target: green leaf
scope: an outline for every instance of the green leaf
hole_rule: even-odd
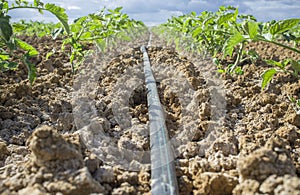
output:
[[[47,10],[56,16],[60,21],[64,27],[67,33],[70,34],[70,31],[68,23],[68,17],[66,13],[65,14],[65,9],[55,5],[56,4],[52,4],[48,3],[45,5],[45,9]]]
[[[121,11],[123,7],[118,7],[116,8],[115,8],[114,12],[118,13],[119,12]]]
[[[293,60],[289,61],[291,62],[291,65],[294,71],[295,75],[298,75],[300,71],[300,59],[299,61]]]
[[[193,31],[192,35],[193,37],[197,37],[203,30],[203,28],[202,27],[198,27]]]
[[[30,55],[29,57],[26,53],[23,58],[24,59],[23,61],[26,66],[28,70],[28,78],[29,80],[31,85],[33,85],[36,79],[36,68],[34,64],[29,61],[29,59]]]
[[[7,67],[7,69],[12,70],[16,70],[18,67],[18,63],[16,62],[8,62]]]
[[[245,39],[240,32],[236,31],[235,34],[231,35],[227,40],[225,43],[224,47],[223,48],[223,53],[225,57],[227,55],[232,56],[233,51],[235,46],[236,46],[240,43],[244,41],[245,41]]]
[[[0,36],[4,38],[4,40],[8,42],[13,33],[12,28],[9,22],[9,16],[4,16],[0,17]]]
[[[299,24],[300,20],[300,19],[292,18],[294,19],[290,19],[282,20],[277,22],[271,26],[269,31],[274,37],[274,35],[282,33],[288,30],[289,30],[295,26]]]
[[[34,47],[25,42],[21,40],[16,38],[15,40],[16,40],[18,46],[22,49],[28,52],[28,55],[31,57],[38,55],[39,53]]]
[[[82,34],[80,38],[82,40],[83,39],[87,39],[92,37],[92,33],[90,32],[86,32]]]
[[[243,75],[244,73],[244,72],[240,66],[238,68],[237,66],[234,70],[235,73],[239,75]]]
[[[255,39],[258,33],[258,31],[259,27],[257,23],[252,21],[250,21],[246,23],[245,27],[244,27],[246,31],[250,38],[251,39]]]
[[[4,60],[2,61],[7,60],[9,59],[9,55],[6,55],[0,54],[0,60]]]
[[[217,72],[220,73],[226,73],[226,70],[222,69],[217,69]]]
[[[220,25],[228,21],[236,15],[233,13],[228,13],[224,15],[222,15],[220,16],[217,21],[218,25]]]
[[[4,0],[0,1],[0,8],[1,12],[0,13],[0,17],[2,17],[7,14],[9,6],[7,1],[2,1]]]
[[[274,66],[281,68],[279,69],[284,69],[285,68],[285,64],[283,63],[272,60],[265,60],[266,62],[267,63]]]
[[[48,52],[46,55],[46,59],[47,61],[50,57],[51,56],[55,53],[51,52]]]
[[[34,6],[37,7],[38,5],[39,0],[38,2],[38,0],[34,0]]]
[[[26,26],[22,24],[15,23],[13,24],[12,24],[14,31],[20,32],[21,31],[25,30],[26,28]]]
[[[261,90],[262,90],[269,84],[273,77],[277,72],[277,70],[273,68],[271,69],[270,69],[264,72],[261,76],[263,80],[262,81]]]

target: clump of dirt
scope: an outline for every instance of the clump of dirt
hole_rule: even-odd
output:
[[[41,55],[32,61],[37,65],[38,78],[32,88],[27,80],[26,68],[21,66],[17,71],[0,72],[0,194],[53,194],[57,193],[70,194],[150,194],[150,161],[149,124],[147,104],[147,91],[145,87],[141,54],[139,46],[147,42],[143,40],[138,40],[107,54],[95,52],[79,69],[76,75],[72,75],[71,68],[66,54],[60,50],[62,40],[53,41],[49,38],[22,37],[28,42],[37,47]],[[181,194],[299,194],[300,158],[300,120],[287,96],[300,99],[300,81],[285,72],[276,75],[266,90],[262,91],[260,85],[261,75],[269,66],[261,60],[255,65],[248,60],[242,65],[243,75],[221,75],[217,73],[211,59],[196,55],[184,55],[179,53],[172,47],[165,46],[163,41],[154,36],[154,46],[147,48],[156,80],[161,102],[164,108],[166,123],[171,142],[174,148],[177,180]],[[247,48],[256,48],[262,58],[282,59],[288,57],[299,59],[299,56],[265,43],[251,43]],[[48,59],[44,56],[53,49],[57,51]],[[228,63],[234,59],[226,59]]]

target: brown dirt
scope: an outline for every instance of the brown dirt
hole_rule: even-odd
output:
[[[117,154],[123,151],[133,151],[137,153],[149,150],[149,141],[146,93],[142,72],[142,54],[138,47],[146,42],[144,40],[105,56],[96,53],[74,77],[71,72],[70,65],[66,54],[60,50],[61,40],[54,41],[48,38],[24,37],[25,40],[35,46],[42,54],[33,61],[37,64],[38,77],[33,87],[28,84],[26,69],[21,67],[18,71],[0,72],[0,194],[92,194],[150,194],[150,183],[149,158],[145,154],[144,165],[135,163],[135,167],[142,167],[140,171],[129,170],[114,163],[119,161]],[[286,96],[300,97],[300,81],[285,73],[279,73],[264,92],[260,88],[261,74],[269,66],[262,61],[255,65],[249,62],[243,64],[242,68],[246,73],[242,75],[219,75],[214,72],[214,67],[210,59],[197,56],[179,54],[172,47],[160,46],[163,44],[156,40],[148,50],[158,86],[160,98],[165,110],[166,123],[172,142],[176,149],[176,171],[180,194],[300,194],[300,119]],[[299,59],[297,55],[284,51],[273,45],[260,43],[250,45],[249,48],[256,48],[263,58],[281,59],[288,57]],[[116,151],[111,147],[105,148],[105,140],[90,144],[90,136],[98,137],[100,129],[120,151]],[[46,53],[54,49],[58,52],[45,60]],[[123,164],[134,161],[129,155]],[[81,94],[80,99],[74,99],[74,94]],[[99,158],[99,151],[107,155]]]

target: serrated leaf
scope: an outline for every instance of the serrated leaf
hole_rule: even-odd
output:
[[[225,22],[226,22],[235,16],[235,14],[233,13],[228,13],[224,15],[221,15],[217,20],[218,25],[220,25],[224,23]]]
[[[18,31],[16,32],[21,31],[22,31],[26,29],[26,26],[22,24],[14,23],[16,24],[12,24],[14,31]]]
[[[235,47],[236,46],[240,43],[244,41],[245,39],[240,32],[236,31],[235,34],[231,35],[231,37],[229,37],[225,43],[224,47],[223,48],[223,53],[225,57],[227,55],[232,56],[233,51]]]
[[[208,25],[213,23],[215,18],[213,17],[208,17],[208,18],[204,20],[202,24],[205,29],[206,27],[207,29]]]
[[[291,65],[296,75],[298,75],[298,74],[300,71],[300,59],[299,61],[293,60],[289,61],[291,62]]]
[[[203,28],[202,27],[198,27],[193,31],[192,35],[193,37],[197,37],[203,30]]]
[[[250,21],[246,23],[245,28],[246,31],[250,38],[251,39],[255,39],[258,33],[258,31],[259,27],[257,23],[252,21]]]
[[[36,79],[36,69],[35,65],[31,63],[28,61],[26,63],[28,70],[28,78],[30,82],[31,85],[33,85]]]
[[[262,90],[269,84],[273,77],[277,72],[277,70],[273,68],[271,69],[270,69],[264,72],[261,76],[263,80],[262,79],[261,90]]]
[[[120,12],[123,8],[124,7],[117,7],[117,9],[116,7],[114,11],[116,12]]]
[[[288,30],[292,28],[298,24],[299,24],[300,20],[300,19],[292,18],[294,19],[290,19],[282,20],[277,22],[271,26],[269,31],[272,36],[273,34],[273,36],[277,34],[279,34]]]
[[[45,5],[45,9],[47,10],[56,16],[60,21],[64,27],[67,33],[70,34],[70,31],[68,23],[68,17],[66,13],[65,14],[65,9],[55,5],[56,4],[52,4],[48,3]]]
[[[38,55],[39,53],[34,47],[27,43],[21,40],[16,38],[17,39],[15,39],[18,46],[22,49],[28,52],[28,55],[31,57]]]
[[[80,38],[81,39],[87,39],[92,37],[92,33],[90,32],[86,32],[82,34]]]
[[[0,17],[0,36],[4,38],[4,40],[8,42],[13,33],[12,28],[9,22],[9,17],[7,16],[3,17]]]
[[[265,60],[265,62],[271,65],[278,67],[282,69],[284,69],[284,65],[282,63],[272,60]]]

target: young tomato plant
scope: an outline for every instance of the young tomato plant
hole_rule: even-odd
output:
[[[232,52],[237,45],[239,45],[239,49],[238,51],[237,58],[231,70],[232,72],[236,66],[238,66],[241,61],[241,57],[244,52],[244,48],[245,43],[250,42],[254,42],[258,41],[267,42],[278,46],[283,47],[292,51],[300,54],[300,50],[295,47],[290,46],[282,43],[275,39],[283,34],[281,33],[288,31],[292,29],[296,26],[299,25],[300,19],[289,19],[287,20],[282,20],[277,22],[269,27],[269,29],[266,34],[261,33],[263,32],[258,23],[254,21],[250,21],[246,20],[241,26],[240,28],[233,28],[231,35],[227,40],[224,46],[223,54],[232,56]]]
[[[167,39],[173,40],[177,46],[179,45],[183,46],[185,50],[194,50],[210,54],[215,59],[219,57],[221,53],[223,58],[227,56],[234,57],[234,62],[224,69],[219,60],[215,60],[219,72],[233,74],[231,73],[243,74],[243,71],[240,65],[246,60],[250,60],[253,62],[260,57],[258,55],[255,51],[247,51],[245,48],[246,44],[253,42],[265,42],[276,45],[300,54],[298,47],[300,40],[300,19],[295,18],[277,21],[271,21],[265,23],[259,22],[251,15],[239,15],[238,9],[230,6],[227,7],[221,6],[217,12],[203,12],[198,16],[194,13],[189,14],[177,17],[172,17],[167,23],[162,25],[158,28],[157,32],[168,32]],[[292,74],[297,77],[300,70],[299,65],[299,61],[289,59],[281,63],[268,61],[276,68],[271,68],[262,74],[263,78],[262,89],[264,89],[278,71],[286,71],[285,67],[288,62],[290,63],[293,69]],[[293,46],[286,42],[293,42]]]
[[[36,78],[36,70],[35,65],[30,62],[30,58],[39,54],[36,49],[27,43],[17,38],[13,32],[13,29],[10,20],[9,11],[16,9],[35,9],[42,13],[43,11],[47,11],[55,15],[62,24],[67,32],[69,33],[68,17],[66,14],[64,9],[53,4],[49,3],[45,4],[38,0],[34,0],[32,5],[26,1],[16,1],[10,5],[7,0],[2,0],[0,3],[0,47],[1,45],[0,54],[0,69],[4,70],[11,69],[15,69],[18,67],[18,63],[12,59],[17,59],[23,62],[23,64],[27,67],[28,73],[28,78],[32,86]],[[17,49],[23,50],[26,54],[17,55],[15,54]]]
[[[288,97],[289,101],[291,102],[294,109],[296,113],[296,114],[300,115],[300,99],[297,99],[293,97],[289,96]]]
[[[265,60],[265,62],[269,64],[274,66],[276,68],[271,68],[265,71],[262,75],[262,84],[261,86],[262,90],[267,86],[272,79],[275,74],[281,71],[287,73],[289,73],[293,75],[297,78],[299,78],[300,66],[300,60],[298,61],[291,59],[286,59],[281,62],[279,62],[272,60]],[[291,64],[292,70],[287,69],[286,66],[289,64]]]
[[[70,25],[70,34],[68,34],[67,38],[63,40],[63,47],[68,44],[71,45],[71,52],[69,55],[73,73],[76,71],[79,66],[83,61],[85,56],[91,51],[83,50],[83,43],[96,43],[96,44],[100,50],[104,51],[108,45],[112,45],[116,43],[114,39],[129,40],[133,37],[138,35],[138,31],[130,37],[128,35],[131,29],[136,28],[139,30],[145,29],[145,25],[141,22],[130,19],[128,15],[121,12],[122,7],[119,7],[113,10],[109,9],[107,10],[103,9],[96,13],[93,13],[82,17],[75,20],[73,24]]]

